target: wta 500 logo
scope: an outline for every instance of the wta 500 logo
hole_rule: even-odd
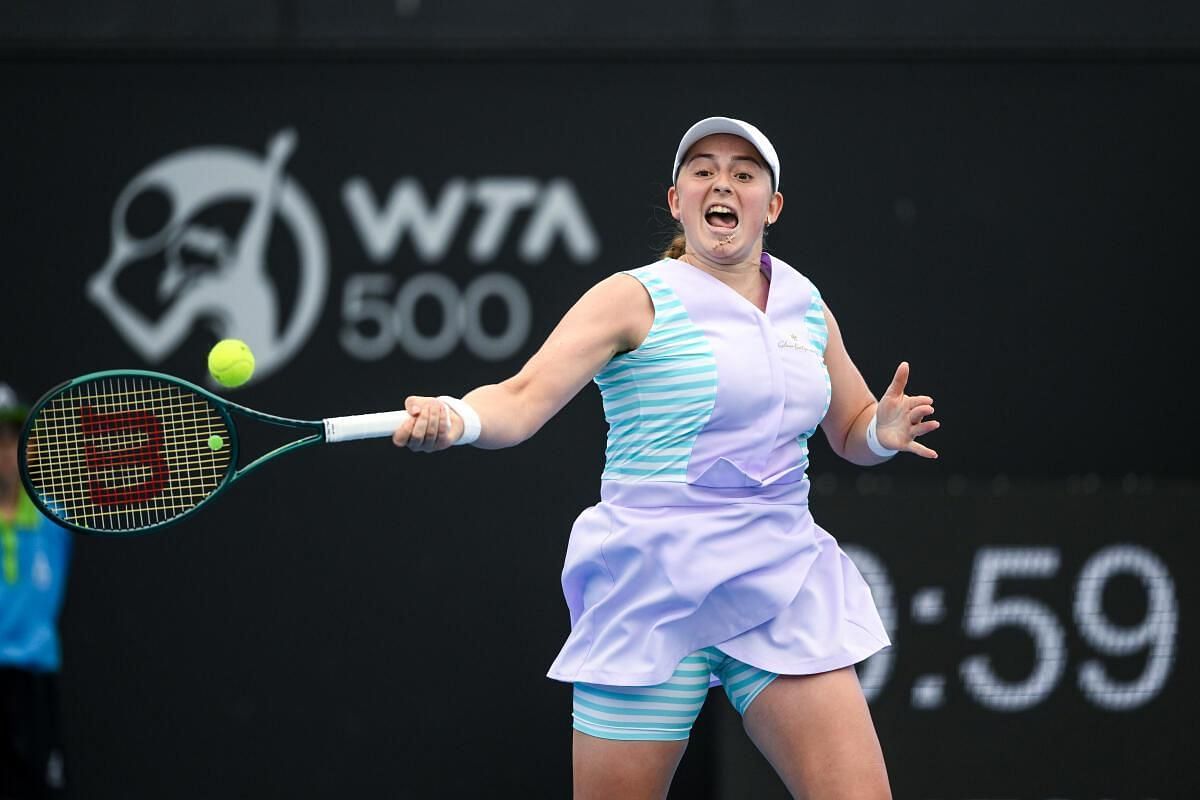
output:
[[[270,138],[264,155],[228,147],[198,147],[168,155],[139,172],[120,192],[112,213],[112,247],[108,258],[87,283],[88,297],[102,309],[129,345],[151,364],[171,355],[199,325],[208,325],[216,336],[244,339],[256,353],[258,380],[286,365],[309,338],[327,302],[330,260],[324,225],[305,191],[284,169],[299,144],[295,131],[285,130]],[[415,177],[400,177],[383,200],[364,177],[353,176],[343,183],[340,200],[371,269],[348,274],[342,283],[340,345],[358,360],[378,360],[399,351],[419,360],[441,360],[461,347],[478,358],[495,361],[515,355],[527,341],[532,315],[531,300],[523,284],[511,273],[490,269],[514,233],[516,257],[529,265],[543,262],[558,243],[577,264],[594,261],[599,251],[598,238],[573,186],[565,177],[544,181],[529,177],[450,178],[432,200]],[[457,244],[480,270],[463,285],[429,266],[444,261]],[[145,273],[148,262],[157,273],[151,282],[154,301],[139,304],[129,297],[132,272]],[[148,231],[131,223],[132,212],[151,195],[166,209]],[[397,255],[405,238],[420,265],[417,270],[397,271]],[[498,312],[485,324],[485,304]]]

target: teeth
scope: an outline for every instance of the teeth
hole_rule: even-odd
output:
[[[710,207],[706,213],[717,213],[734,214],[733,210],[723,205],[715,205]]]

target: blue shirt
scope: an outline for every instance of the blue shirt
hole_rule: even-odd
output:
[[[10,520],[0,517],[0,666],[44,672],[58,671],[60,664],[60,645],[57,624],[64,596],[71,542],[69,532],[52,522],[39,512],[19,486],[16,515]]]

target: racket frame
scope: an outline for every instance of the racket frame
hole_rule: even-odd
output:
[[[88,535],[122,537],[156,532],[190,516],[227,489],[230,485],[272,459],[289,452],[325,442],[325,422],[320,420],[302,420],[270,414],[246,407],[226,399],[200,386],[174,376],[146,370],[107,370],[79,376],[63,382],[44,393],[31,408],[21,429],[18,442],[18,462],[20,477],[27,493],[39,511],[59,525]],[[146,378],[173,384],[199,395],[209,402],[222,419],[230,433],[230,467],[216,487],[194,506],[170,519],[140,528],[121,530],[106,530],[77,525],[52,511],[35,487],[28,473],[26,458],[29,437],[40,410],[73,386],[93,381],[121,378]],[[233,413],[280,427],[316,431],[312,435],[286,443],[260,456],[241,468],[237,466],[241,451],[238,428]]]

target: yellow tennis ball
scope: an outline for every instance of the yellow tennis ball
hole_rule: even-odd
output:
[[[215,380],[224,386],[232,388],[243,384],[250,379],[256,364],[252,351],[243,341],[236,339],[222,339],[210,350],[207,361],[209,372]]]

